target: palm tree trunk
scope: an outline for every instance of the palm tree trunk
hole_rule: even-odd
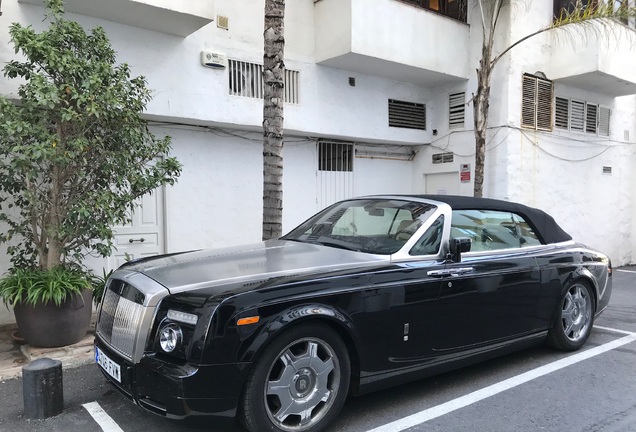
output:
[[[282,186],[283,164],[282,149],[283,143],[284,97],[284,77],[285,73],[284,56],[284,22],[285,0],[266,0],[265,5],[264,34],[264,67],[263,71],[264,89],[263,134],[264,138],[263,149],[263,229],[262,236],[263,240],[280,237],[282,233]]]

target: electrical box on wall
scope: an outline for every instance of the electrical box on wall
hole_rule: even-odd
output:
[[[201,51],[201,63],[203,66],[215,69],[225,69],[227,66],[227,59],[226,55],[218,52],[206,51]]]

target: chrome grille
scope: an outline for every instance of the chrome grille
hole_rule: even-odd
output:
[[[103,299],[101,311],[97,326],[97,334],[113,349],[131,361],[134,356],[134,352],[137,336],[143,317],[145,308],[141,305],[125,298],[108,288]]]

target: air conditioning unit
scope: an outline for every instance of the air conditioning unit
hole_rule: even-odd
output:
[[[221,53],[208,51],[201,51],[201,63],[203,66],[215,69],[225,69],[227,66],[227,59],[226,55]]]

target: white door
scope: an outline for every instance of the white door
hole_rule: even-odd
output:
[[[449,173],[425,174],[426,194],[450,195],[459,195],[459,172],[451,172]]]
[[[143,196],[140,200],[140,205],[133,214],[131,223],[124,226],[114,226],[114,244],[116,248],[108,259],[108,270],[117,268],[128,260],[161,254],[165,252],[164,229],[163,188],[159,188],[150,194]]]

